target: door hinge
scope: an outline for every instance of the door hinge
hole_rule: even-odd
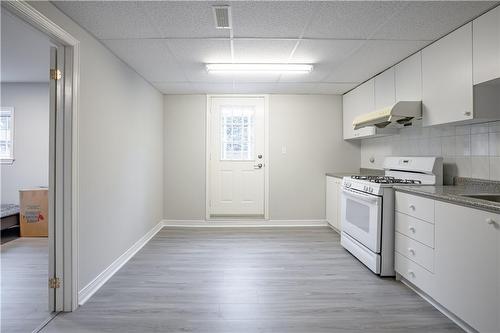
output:
[[[53,80],[57,80],[61,79],[62,75],[60,70],[56,69],[50,69],[50,79]]]
[[[49,288],[54,289],[60,288],[60,279],[56,277],[51,277],[53,278],[49,278]]]

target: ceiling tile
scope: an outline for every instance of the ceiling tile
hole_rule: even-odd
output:
[[[256,63],[260,62],[267,63],[287,62],[291,53],[297,42],[294,40],[288,40],[250,39],[252,40],[244,39],[237,39],[233,41],[234,49],[234,61],[241,63]]]
[[[186,81],[186,77],[180,68],[175,59],[170,53],[164,40],[144,39],[135,39],[133,40],[108,40],[104,42],[115,54],[132,67],[145,78],[151,82],[162,81]]]
[[[316,89],[317,83],[307,83],[303,82],[291,83],[285,83],[279,82],[281,83],[277,83],[272,93],[291,94],[313,94],[317,92]]]
[[[175,57],[185,73],[189,81],[198,82],[207,82],[214,81],[214,74],[207,73],[205,66],[206,63],[222,63],[231,62],[230,40],[206,39],[172,39],[167,41],[168,46],[172,53]],[[217,76],[217,81],[222,82],[232,82],[234,76],[225,74]]]
[[[382,25],[400,10],[406,6],[406,2],[396,1],[328,1],[320,3],[317,13],[305,33],[303,37],[326,38],[355,39],[366,39]]]
[[[234,37],[299,37],[315,12],[318,4],[314,2],[304,1],[244,1],[240,2],[236,1],[231,3],[232,9]]]
[[[443,36],[451,31],[476,17],[499,2],[489,1],[409,1],[407,7],[392,18],[379,30],[371,37],[375,39],[395,39],[418,40],[434,40]]]
[[[150,18],[141,10],[140,4],[136,2],[118,1],[53,1],[52,3],[67,15],[95,36],[101,39],[118,38],[158,37],[158,32],[152,23]]]
[[[153,23],[162,37],[200,38],[201,37],[229,37],[229,30],[225,29],[215,29],[215,22],[212,10],[212,6],[219,3],[207,1],[145,1],[140,3],[140,7],[146,13]]]
[[[257,82],[251,83],[245,82],[241,82],[239,83],[235,83],[233,92],[235,93],[258,94],[262,94],[271,93],[275,92],[276,83],[264,82]]]
[[[191,93],[192,89],[191,84],[188,82],[153,82],[153,85],[161,92],[165,94],[186,94]]]
[[[360,83],[319,83],[315,88],[316,92],[320,94],[342,94],[352,89],[358,85]]]
[[[302,40],[291,59],[291,62],[300,63],[309,63],[314,64],[314,68],[312,72],[306,75],[286,74],[282,75],[280,81],[285,82],[318,82],[323,80],[337,66],[344,61],[357,49],[363,45],[364,41],[356,40]]]
[[[205,93],[209,94],[224,93],[233,93],[234,91],[234,85],[231,83],[208,82],[207,82],[196,82],[191,84],[193,93]]]
[[[336,67],[330,75],[326,78],[325,82],[362,82],[395,64],[425,46],[429,42],[421,41],[378,41],[368,41],[350,57]]]

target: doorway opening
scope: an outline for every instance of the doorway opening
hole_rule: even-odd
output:
[[[269,140],[268,129],[268,95],[208,95],[207,100],[207,157],[206,164],[207,168],[206,183],[207,191],[206,216],[207,220],[259,219],[269,219],[269,185],[268,144]]]
[[[78,159],[76,139],[78,65],[79,42],[25,2],[3,2],[1,14],[2,36],[0,139],[2,226],[1,266],[1,331],[37,331],[60,311],[71,311],[77,308],[77,176],[77,163]]]

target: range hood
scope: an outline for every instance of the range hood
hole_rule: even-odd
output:
[[[422,101],[400,101],[393,105],[376,111],[361,115],[355,118],[353,122],[354,129],[358,129],[369,126],[375,126],[379,128],[384,128],[389,125],[396,126],[404,126],[411,125],[412,119],[420,119],[422,116]]]

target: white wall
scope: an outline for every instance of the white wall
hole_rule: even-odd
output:
[[[480,124],[455,126],[432,127],[424,128],[418,126],[401,129],[399,135],[362,140],[361,153],[361,167],[368,168],[382,168],[383,157],[392,155],[405,156],[444,156],[444,182],[452,185],[453,177],[457,176],[496,180],[500,180],[500,121]],[[374,163],[369,162],[371,157],[375,159]]]
[[[49,139],[49,96],[48,83],[1,83],[1,106],[6,107],[14,107],[14,127],[14,155],[15,161],[11,164],[1,164],[1,202],[19,204],[19,189],[24,189],[48,185]]]
[[[360,163],[360,150],[358,144],[344,141],[342,133],[342,109],[341,96],[331,95],[271,95],[270,100],[270,215],[271,219],[325,219],[325,172],[336,171],[349,171],[358,170]],[[281,154],[282,146],[286,146],[286,154]]]
[[[359,144],[344,142],[342,138],[341,97],[333,95],[270,95],[270,157],[269,161],[270,175],[270,219],[325,219],[325,172],[334,171],[351,171],[359,168],[360,154]],[[166,219],[205,219],[205,127],[206,97],[202,95],[166,95],[164,99],[165,121],[165,200],[164,205]],[[287,154],[281,154],[283,144],[287,146]]]
[[[128,66],[120,60],[88,33],[48,2],[31,2],[29,3],[75,37],[81,42],[79,131],[79,289],[85,286],[159,222],[163,216],[163,96]]]
[[[168,219],[180,219],[195,220],[204,219],[205,215],[205,141],[206,95],[164,95],[164,102],[164,177],[165,181],[164,190],[164,216]]]

